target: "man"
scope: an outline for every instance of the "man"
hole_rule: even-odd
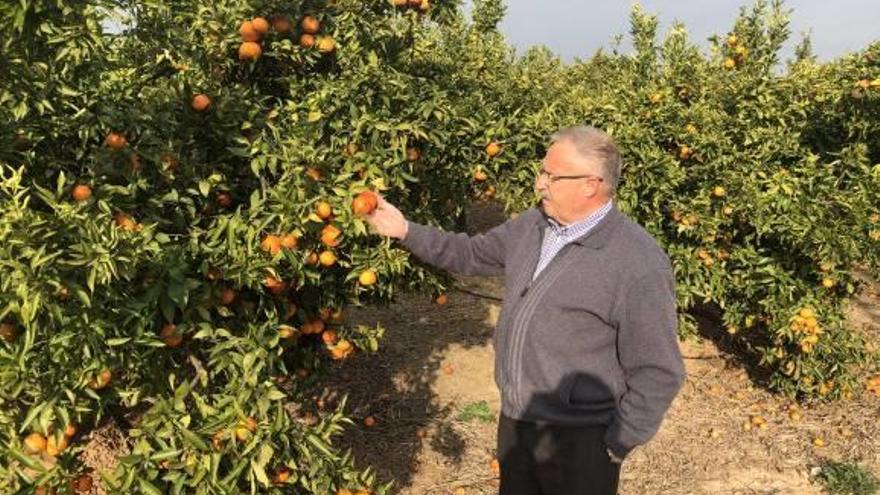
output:
[[[592,127],[571,127],[555,133],[534,184],[542,203],[482,235],[455,234],[407,221],[398,209],[382,199],[367,220],[378,234],[399,238],[405,247],[427,263],[459,274],[505,276],[504,303],[495,332],[495,380],[501,392],[502,408],[498,431],[498,453],[501,469],[500,495],[601,495],[617,493],[620,463],[635,446],[645,443],[655,434],[665,413],[684,380],[684,367],[677,343],[674,279],[669,259],[649,234],[617,210],[613,200],[620,174],[621,157],[610,136]]]

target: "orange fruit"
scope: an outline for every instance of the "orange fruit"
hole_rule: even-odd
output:
[[[96,376],[89,381],[87,385],[94,390],[100,390],[108,386],[112,380],[112,371],[106,368],[99,372]]]
[[[310,49],[316,44],[316,40],[314,35],[308,34],[302,34],[299,40],[299,44],[302,48],[306,49]]]
[[[15,326],[9,323],[0,323],[0,338],[7,342],[13,342],[17,336],[17,332]]]
[[[275,31],[279,33],[284,34],[291,32],[291,25],[289,19],[285,16],[278,15],[274,17],[272,22],[272,26]]]
[[[232,198],[230,193],[224,191],[218,193],[216,197],[216,201],[217,205],[223,208],[226,208],[230,206],[232,202]]]
[[[283,246],[282,243],[282,239],[276,235],[272,234],[267,234],[261,242],[261,247],[264,251],[270,253],[273,257],[280,252]]]
[[[370,269],[362,271],[358,278],[359,283],[364,286],[370,286],[374,285],[377,281],[377,275],[376,270]]]
[[[441,294],[435,299],[435,303],[439,306],[444,306],[447,304],[448,300],[448,296],[445,294]]]
[[[497,458],[493,458],[490,462],[490,468],[492,472],[496,475],[500,475],[500,463],[498,459]]]
[[[332,37],[328,36],[324,36],[318,40],[317,45],[319,52],[323,54],[328,54],[334,51],[336,47],[336,42]]]
[[[307,15],[302,19],[301,23],[302,31],[307,34],[315,34],[319,31],[320,27],[320,22],[312,16]]]
[[[64,436],[70,438],[74,436],[75,435],[77,431],[77,427],[75,423],[69,423],[65,428],[64,432]]]
[[[363,421],[364,425],[368,428],[375,426],[377,422],[375,418],[372,416],[367,416]]]
[[[333,212],[332,210],[332,206],[328,203],[324,201],[320,201],[316,206],[315,212],[320,219],[326,220],[331,217]]]
[[[222,443],[226,435],[226,431],[220,430],[215,433],[212,437],[212,444],[215,449],[220,450],[222,447]]]
[[[289,470],[285,468],[281,468],[275,475],[273,478],[273,482],[276,484],[283,484],[287,482],[290,478],[290,474]]]
[[[261,37],[268,33],[269,27],[269,23],[265,18],[261,17],[256,17],[250,21],[253,29],[257,34]]]
[[[202,112],[208,109],[211,105],[212,101],[208,95],[200,93],[193,96],[191,104],[192,108],[197,112]]]
[[[227,306],[233,303],[237,295],[235,290],[229,287],[225,287],[221,290],[219,300],[222,305]]]
[[[358,194],[353,200],[352,205],[352,209],[356,214],[363,215],[367,215],[371,213],[375,210],[378,204],[378,198],[376,194],[371,191],[365,191]]]
[[[306,175],[308,176],[312,179],[316,181],[320,181],[323,177],[321,171],[316,168],[312,167],[308,167],[306,171]]]
[[[337,259],[336,255],[332,251],[326,250],[319,255],[319,260],[320,264],[326,267],[330,267],[336,263]]]
[[[240,46],[238,51],[239,59],[243,61],[252,60],[256,60],[261,56],[262,52],[262,48],[258,43],[250,41],[244,41]]]
[[[282,280],[272,275],[267,275],[264,280],[264,285],[270,293],[274,295],[278,295],[284,292],[287,288],[288,284]]]
[[[497,156],[501,151],[501,145],[496,142],[491,142],[485,146],[485,150],[486,154],[491,158]]]
[[[302,327],[302,332],[305,334],[320,334],[324,331],[325,327],[324,321],[319,318],[312,318],[305,323]]]
[[[338,338],[336,330],[328,329],[323,332],[321,336],[323,342],[328,345],[333,345],[337,342]]]
[[[54,435],[50,435],[46,442],[46,447],[45,451],[48,456],[52,457],[56,457],[68,447],[68,440],[66,437],[62,437],[59,441]]]
[[[75,186],[72,190],[72,196],[75,201],[84,201],[88,200],[91,196],[92,192],[90,186],[84,184],[80,184]]]
[[[241,37],[243,42],[254,42],[259,41],[260,37],[261,37],[254,24],[252,21],[243,21],[239,29],[239,33]]]
[[[127,144],[127,140],[122,134],[114,132],[110,132],[105,139],[105,145],[112,150],[119,150],[124,148]]]
[[[408,147],[406,150],[406,157],[407,161],[413,162],[418,161],[421,157],[421,152],[419,148],[413,147]]]
[[[715,186],[713,189],[713,196],[718,197],[718,198],[723,197],[726,195],[726,191],[724,187],[720,186]]]
[[[281,246],[286,249],[293,249],[297,247],[299,237],[294,234],[287,234],[281,238]]]
[[[310,251],[307,256],[305,262],[310,265],[317,265],[319,262],[319,258],[317,253],[313,251]]]
[[[488,179],[488,175],[481,169],[476,169],[473,175],[475,181],[481,182],[485,181]]]
[[[247,428],[243,427],[238,427],[234,429],[234,431],[235,437],[240,441],[245,441],[249,438],[250,434],[250,432]]]
[[[328,225],[322,230],[321,237],[321,242],[325,245],[329,247],[335,247],[339,245],[339,236],[341,232],[339,229],[332,225]]]
[[[116,226],[130,232],[140,230],[141,226],[136,222],[129,216],[119,211],[114,217],[114,222]]]
[[[35,432],[30,434],[23,440],[24,450],[27,454],[33,455],[45,451],[47,446],[47,440],[42,434]]]
[[[735,68],[736,64],[735,60],[731,58],[726,58],[724,61],[724,68],[729,70]]]
[[[176,348],[183,342],[183,336],[178,331],[175,324],[171,323],[166,323],[162,328],[160,332],[160,337],[167,347]]]

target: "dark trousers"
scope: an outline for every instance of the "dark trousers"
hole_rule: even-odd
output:
[[[574,427],[554,426],[540,426],[533,423],[514,420],[502,414],[499,421],[498,434],[498,456],[501,470],[500,495],[616,495],[621,464],[612,463],[607,455],[603,439],[607,426]]]

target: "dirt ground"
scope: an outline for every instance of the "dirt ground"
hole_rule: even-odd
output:
[[[447,306],[440,308],[426,295],[406,295],[389,308],[366,308],[352,312],[354,322],[386,327],[386,337],[377,356],[356,358],[341,365],[340,373],[328,386],[351,390],[349,409],[356,422],[371,414],[379,423],[370,429],[359,423],[344,435],[343,445],[352,448],[361,465],[373,465],[380,479],[394,482],[392,493],[400,495],[497,494],[497,479],[489,465],[494,456],[500,398],[493,380],[493,351],[490,339],[500,307],[498,302],[480,295],[499,296],[503,287],[497,278],[459,278],[460,290],[451,292]],[[727,352],[726,333],[707,328],[701,340],[681,343],[689,377],[654,440],[630,454],[622,469],[620,491],[622,495],[663,494],[778,494],[803,495],[824,493],[810,477],[824,460],[855,461],[880,475],[880,447],[875,420],[880,412],[880,399],[866,392],[860,399],[834,404],[797,405],[756,385],[738,360]],[[870,335],[880,336],[880,296],[876,284],[852,304],[852,323]],[[459,419],[459,414],[484,400],[492,414],[487,421]],[[745,428],[756,414],[766,420],[765,428]],[[789,413],[795,405],[801,419],[793,420]],[[817,437],[825,443],[820,447],[813,445]]]

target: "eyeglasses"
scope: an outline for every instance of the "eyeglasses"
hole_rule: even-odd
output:
[[[539,180],[542,178],[547,180],[547,182],[551,184],[557,181],[562,180],[569,180],[587,178],[594,179],[600,182],[605,181],[602,177],[594,175],[589,174],[581,175],[555,175],[547,171],[542,167],[538,172],[538,176]]]

